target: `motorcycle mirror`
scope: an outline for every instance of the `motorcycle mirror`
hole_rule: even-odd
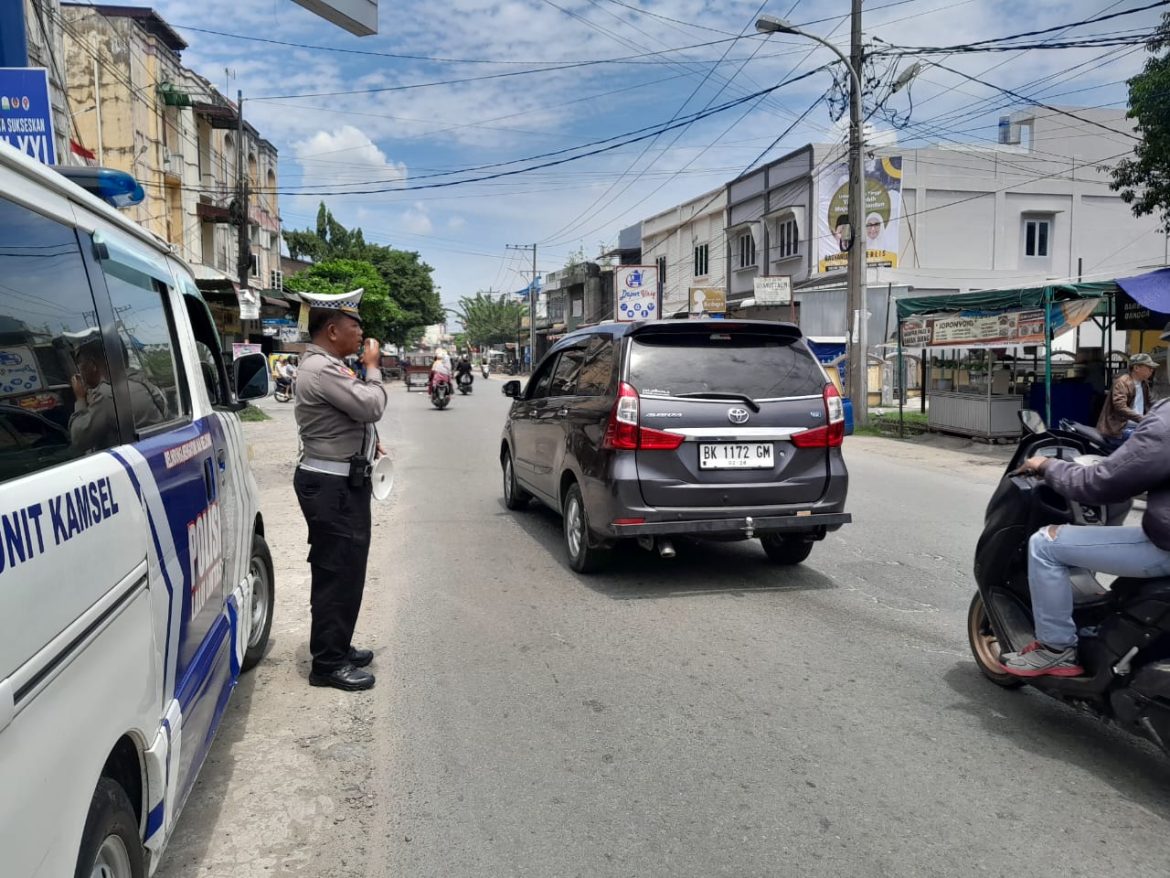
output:
[[[1047,432],[1047,428],[1043,419],[1036,411],[1028,409],[1023,409],[1019,411],[1019,417],[1022,424],[1027,431],[1033,434],[1041,434]]]

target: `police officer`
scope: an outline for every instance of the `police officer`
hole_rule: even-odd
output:
[[[351,642],[362,600],[371,534],[371,496],[370,467],[380,450],[375,427],[385,409],[388,397],[380,379],[380,348],[374,339],[362,345],[362,329],[358,307],[363,290],[341,295],[299,294],[310,305],[309,330],[311,340],[300,360],[295,410],[301,445],[301,456],[293,484],[309,530],[311,577],[311,684],[353,691],[372,688],[376,677],[364,669],[373,659],[372,651],[354,648]],[[344,358],[358,351],[367,377],[361,380],[344,362]]]

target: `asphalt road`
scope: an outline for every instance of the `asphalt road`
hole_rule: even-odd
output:
[[[1164,876],[1170,873],[1170,762],[1152,747],[1027,690],[1003,693],[980,677],[967,651],[963,620],[972,593],[971,556],[986,501],[999,474],[997,455],[968,455],[853,437],[846,444],[854,522],[816,547],[805,566],[771,567],[756,542],[682,548],[672,563],[635,549],[621,553],[606,574],[577,577],[563,563],[559,519],[540,508],[513,514],[502,507],[496,449],[506,403],[494,379],[442,412],[397,385],[382,429],[398,463],[394,499],[377,507],[371,576],[358,639],[376,650],[377,688],[357,695],[307,687],[307,579],[303,528],[291,489],[292,407],[267,404],[276,419],[248,427],[278,569],[279,604],[270,657],[242,682],[159,874],[166,878],[195,875],[430,876]]]

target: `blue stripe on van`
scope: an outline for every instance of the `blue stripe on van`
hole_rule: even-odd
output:
[[[160,831],[163,825],[164,807],[164,802],[160,801],[149,813],[147,817],[145,833],[145,838],[149,839],[155,834]]]

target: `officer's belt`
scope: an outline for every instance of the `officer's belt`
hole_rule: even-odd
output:
[[[303,456],[298,464],[300,469],[345,477],[349,477],[350,469],[349,461],[335,461],[316,458],[308,456]]]

